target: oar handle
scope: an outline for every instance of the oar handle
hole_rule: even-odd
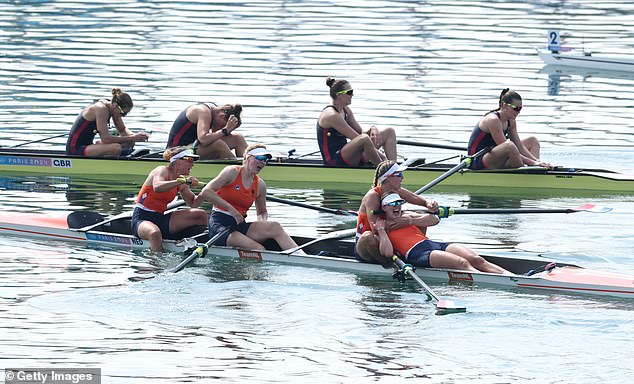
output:
[[[68,135],[69,132],[65,132],[65,133],[37,140],[30,141],[12,146],[7,148],[17,148],[26,145],[30,144],[37,143],[49,140],[56,138],[62,137]]]
[[[446,172],[419,189],[414,193],[418,195],[430,189],[442,181],[456,173],[461,170],[470,166],[473,160],[474,160],[491,150],[491,147],[486,147],[474,154],[466,157],[458,164]]]
[[[328,235],[314,239],[296,247],[280,252],[280,253],[285,255],[289,255],[297,251],[319,242],[331,240],[335,240],[347,238],[354,236],[356,233],[356,227],[351,229],[343,230],[337,232],[333,232]]]
[[[429,143],[419,142],[407,140],[397,140],[397,144],[424,147],[455,150],[460,151],[467,151],[467,147],[462,147],[449,145]]]
[[[168,272],[172,272],[175,273],[180,271],[192,262],[199,257],[203,257],[206,255],[208,247],[212,246],[218,239],[228,233],[231,229],[231,227],[228,227],[223,230],[219,232],[211,238],[205,243],[197,246],[187,258],[173,268],[168,269]]]
[[[426,292],[436,303],[441,300],[433,291],[414,271],[413,265],[406,264],[397,256],[393,254],[392,260],[400,270],[401,270],[405,273],[411,276]]]
[[[316,206],[292,200],[286,199],[281,198],[273,196],[267,194],[266,198],[267,200],[289,205],[294,206],[310,209],[323,212],[328,213],[339,215],[343,215],[356,216],[358,212],[347,210],[335,209],[324,207]]]

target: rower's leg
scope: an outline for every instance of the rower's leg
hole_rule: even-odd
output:
[[[383,160],[379,151],[374,146],[374,144],[371,139],[367,134],[361,134],[353,139],[344,146],[341,150],[342,157],[349,163],[353,165],[359,164],[362,156],[376,166]]]
[[[467,260],[469,263],[471,265],[478,270],[484,272],[500,274],[510,274],[510,272],[500,267],[495,264],[491,263],[468,248],[458,244],[451,244],[447,247],[446,251],[454,254]]]
[[[382,143],[382,147],[386,156],[388,160],[396,161],[397,157],[397,143],[395,131],[393,128],[390,127],[380,130],[381,141]]]
[[[198,148],[198,153],[201,160],[214,159],[236,159],[236,157],[226,142],[222,140],[217,140],[206,146],[200,145]]]
[[[380,264],[385,267],[391,265],[391,260],[382,255],[379,250],[379,242],[377,237],[370,231],[365,231],[360,237],[356,243],[355,247],[358,254],[363,261],[369,263]]]
[[[472,272],[478,272],[478,269],[474,268],[466,259],[448,251],[434,250],[429,254],[429,263],[431,267],[436,268],[444,268],[455,269]],[[414,266],[418,266],[415,263]]]
[[[514,143],[509,140],[495,147],[488,153],[484,155],[483,159],[488,169],[517,168],[523,165],[520,154]]]
[[[267,239],[274,239],[278,244],[282,250],[285,250],[297,247],[297,245],[278,222],[274,221],[254,221],[250,226],[247,232],[247,236],[260,243],[264,243]]]
[[[150,221],[146,220],[141,222],[138,226],[137,235],[142,239],[150,241],[150,248],[152,251],[161,252],[163,251],[162,242],[163,238],[160,230],[158,226]]]
[[[208,222],[208,215],[204,210],[200,209],[184,209],[182,210],[174,211],[171,216],[169,225],[170,233],[174,234],[195,226],[207,226]]]
[[[243,135],[241,134],[232,132],[229,136],[223,137],[222,140],[225,141],[230,149],[235,150],[235,155],[238,157],[243,157],[245,151],[248,145]]]
[[[540,158],[540,144],[537,138],[533,136],[531,136],[522,140],[522,142],[526,149],[534,156],[538,159]]]

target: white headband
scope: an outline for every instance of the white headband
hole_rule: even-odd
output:
[[[397,201],[402,201],[403,199],[396,193],[392,193],[383,198],[382,202],[382,206],[388,205],[389,203]]]
[[[378,181],[381,182],[385,181],[389,176],[395,173],[405,171],[408,167],[405,165],[400,165],[396,163],[385,172],[385,173],[378,178]]]
[[[272,154],[266,149],[261,147],[258,147],[253,149],[248,152],[247,153],[245,157],[248,156],[254,156],[265,155],[269,157],[270,160],[272,158]]]
[[[169,161],[172,163],[176,160],[185,157],[191,157],[195,159],[199,158],[199,156],[195,154],[190,150],[192,149],[186,149],[172,156]]]

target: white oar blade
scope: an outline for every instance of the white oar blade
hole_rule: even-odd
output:
[[[574,209],[574,211],[583,211],[599,213],[604,213],[612,211],[613,208],[591,204],[586,204]]]
[[[440,299],[436,304],[436,308],[441,311],[446,312],[444,311],[451,312],[466,312],[466,306],[463,304],[452,300]]]

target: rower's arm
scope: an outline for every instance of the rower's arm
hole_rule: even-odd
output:
[[[266,205],[266,194],[267,192],[266,185],[260,177],[258,183],[258,189],[257,196],[255,202],[257,217],[257,221],[268,221],[268,213]],[[255,177],[259,177],[256,175]]]
[[[387,224],[385,219],[380,219],[376,221],[375,226],[376,233],[379,239],[379,251],[382,256],[389,258],[394,254],[394,249],[390,239],[389,238],[386,229]]]

